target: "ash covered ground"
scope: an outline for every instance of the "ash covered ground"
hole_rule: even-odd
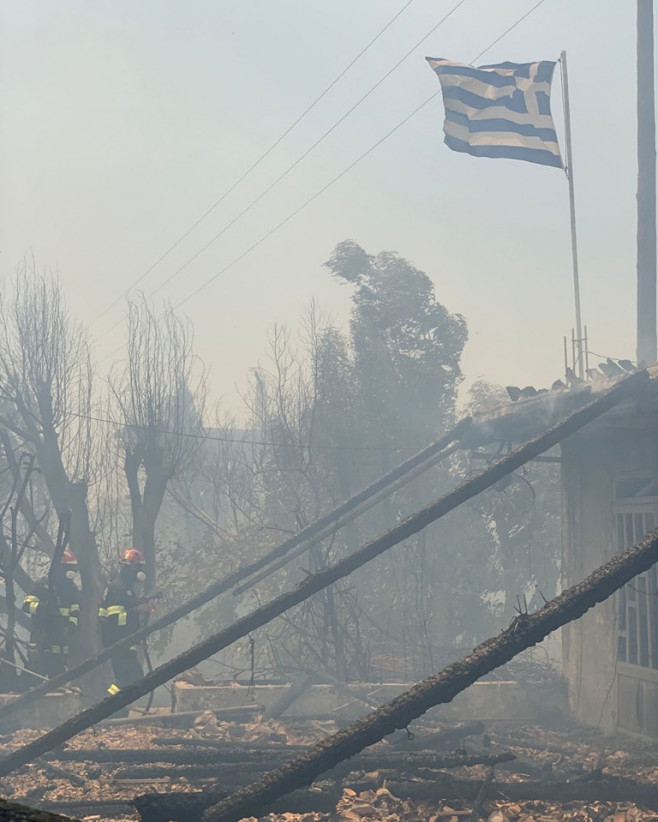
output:
[[[627,738],[611,738],[590,729],[568,727],[558,731],[536,726],[426,723],[392,735],[294,795],[287,807],[285,799],[279,800],[278,812],[259,817],[274,822],[328,822],[332,820],[383,822],[461,822],[474,816],[494,822],[538,822],[562,819],[597,822],[636,822],[658,818],[658,745]],[[144,819],[130,803],[137,796],[148,794],[215,794],[244,785],[337,729],[332,721],[220,722],[208,711],[186,729],[139,723],[87,730],[53,753],[1,780],[0,792],[8,800],[94,822],[114,822]],[[39,736],[39,731],[21,730],[2,738],[1,753],[7,753]],[[510,759],[492,766],[485,760],[510,754]],[[544,794],[535,799],[522,795],[525,789]],[[483,759],[481,764],[459,764],[463,760]],[[201,817],[188,812],[189,822]]]

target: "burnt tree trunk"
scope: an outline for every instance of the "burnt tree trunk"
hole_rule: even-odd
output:
[[[82,583],[80,620],[74,649],[79,658],[88,658],[98,652],[97,618],[102,589],[102,573],[95,536],[91,526],[87,498],[88,487],[85,480],[71,481],[65,468],[56,430],[52,422],[44,422],[53,419],[52,400],[45,389],[39,396],[39,403],[43,418],[41,434],[34,437],[37,459],[54,506],[60,521],[70,513],[69,544],[78,561]]]
[[[147,442],[140,442],[135,448],[126,450],[124,466],[130,496],[132,520],[132,545],[144,553],[146,578],[145,589],[147,593],[151,592],[156,584],[155,528],[157,519],[163,500],[169,478],[165,470],[163,449],[158,445]],[[140,483],[140,473],[142,469],[145,475],[143,483]]]

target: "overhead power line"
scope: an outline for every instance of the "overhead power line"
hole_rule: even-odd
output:
[[[92,321],[92,325],[104,316],[125,296],[134,288],[156,267],[164,260],[250,175],[291,132],[313,109],[406,10],[415,0],[408,0],[401,8],[335,78],[296,119],[220,197],[153,263],[125,290]]]
[[[245,206],[241,211],[226,224],[198,250],[153,290],[149,296],[153,296],[170,283],[243,217],[298,166],[307,157],[342,123],[406,60],[458,10],[467,0],[459,0],[456,4],[367,91],[305,151],[271,183]],[[121,323],[121,319],[96,339],[102,339]]]
[[[458,0],[455,6],[448,12],[401,58],[328,129],[280,175],[217,233],[199,250],[174,272],[152,292],[151,296],[159,291],[168,284],[192,262],[256,205],[264,197],[272,190],[306,158],[342,123],[421,45],[444,24],[460,6],[468,0]]]
[[[178,303],[175,307],[178,308],[186,303],[208,286],[212,282],[254,250],[303,210],[356,166],[425,106],[441,92],[437,91],[431,97],[426,100],[379,140],[314,194],[277,224],[269,231],[223,268],[214,274],[194,291]]]
[[[178,436],[190,439],[206,441],[213,441],[243,445],[268,446],[274,448],[293,448],[301,450],[312,450],[335,451],[345,450],[354,451],[398,452],[403,451],[414,451],[414,446],[383,446],[379,447],[375,446],[335,445],[328,446],[311,443],[287,443],[268,440],[247,439],[199,433],[167,430],[155,428],[151,426],[76,412],[68,411],[65,415],[94,422],[111,425],[120,428],[128,428],[146,431],[168,436]]]
[[[208,286],[212,282],[232,267],[264,242],[350,171],[411,119],[442,92],[438,90],[418,106],[374,144],[297,208],[289,214],[269,231],[237,257],[213,275],[195,290],[177,304],[176,308],[182,306]],[[515,28],[540,6],[546,1],[539,0],[531,9],[519,18],[498,37],[470,61],[475,62]],[[461,3],[452,10],[456,10]]]
[[[540,6],[546,1],[544,0],[538,0],[538,2],[512,24],[498,37],[493,41],[482,51],[471,60],[471,63],[475,63],[479,59],[499,42],[536,10]]]
[[[264,242],[354,168],[440,94],[441,90],[437,90],[407,115],[369,148],[298,207],[291,212],[258,240],[253,243],[243,252],[214,274],[182,300],[174,307],[178,308],[190,301],[215,280],[239,262]],[[472,59],[471,63],[478,60],[533,13],[538,8],[546,1],[539,0],[530,9],[514,21],[502,34],[497,37]],[[118,352],[118,348],[101,359],[101,363]],[[447,14],[451,15],[464,0],[463,0]],[[110,330],[116,329],[117,323]]]

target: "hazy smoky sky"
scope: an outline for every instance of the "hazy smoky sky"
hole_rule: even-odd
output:
[[[26,253],[60,272],[72,313],[90,326],[100,373],[121,355],[125,298],[98,319],[241,175],[404,5],[406,0],[204,0],[183,3],[170,0],[25,0],[4,3],[0,12],[0,270],[6,280]],[[349,310],[349,288],[332,281],[323,264],[337,242],[351,237],[368,251],[395,250],[432,276],[439,301],[467,318],[470,334],[463,367],[469,382],[481,375],[500,383],[547,385],[563,372],[562,339],[574,322],[567,183],[561,170],[512,161],[478,159],[453,153],[442,144],[442,100],[436,98],[324,194],[195,296],[186,298],[331,180],[439,88],[424,55],[469,62],[534,5],[537,0],[466,0],[442,26],[270,193],[176,276],[172,276],[329,128],[456,4],[457,0],[414,0],[379,40],[272,154],[139,284],[138,289],[181,306],[195,326],[197,351],[212,369],[212,394],[235,402],[234,386],[243,384],[249,368],[264,358],[268,330],[276,321],[294,328],[312,297],[345,328]],[[482,57],[481,62],[556,59],[563,48],[569,56],[583,313],[594,353],[635,358],[635,191],[636,187],[635,4],[600,0],[548,0]],[[563,144],[559,75],[557,71],[551,101]]]

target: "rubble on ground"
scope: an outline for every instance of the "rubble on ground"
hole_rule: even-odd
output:
[[[322,808],[266,815],[267,822],[461,822],[471,821],[473,803],[479,804],[479,817],[490,822],[647,822],[658,819],[658,744],[623,738],[611,738],[590,729],[567,727],[559,731],[531,726],[464,724],[453,734],[454,724],[418,721],[408,733],[399,732],[370,748],[363,757],[378,766],[367,771],[358,757],[313,784],[315,793],[306,791],[306,802],[328,796],[334,810]],[[1,780],[0,795],[10,801],[93,822],[130,822],[141,819],[130,803],[137,795],[228,791],[336,730],[332,721],[221,722],[209,711],[199,715],[189,729],[170,728],[152,724],[102,726],[83,732],[60,749]],[[495,757],[506,752],[516,758],[496,764],[494,779],[477,799],[428,798],[448,786],[473,786],[473,790],[487,783],[490,765],[482,764],[444,768],[431,767],[433,762],[451,757]],[[570,786],[590,797],[586,800],[535,799],[513,800],[499,795],[502,782],[510,794],[514,785]],[[0,752],[5,754],[38,736],[39,731],[21,730],[1,739]],[[604,785],[629,794],[621,801],[596,800],[597,789],[604,793]],[[656,801],[634,804],[633,783],[641,785]]]

